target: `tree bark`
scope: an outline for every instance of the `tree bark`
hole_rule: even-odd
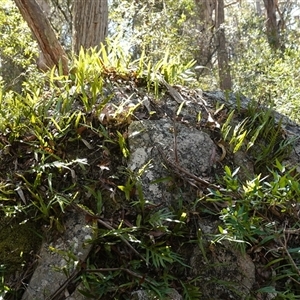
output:
[[[223,90],[231,90],[232,88],[232,84],[230,72],[228,53],[227,54],[226,43],[224,23],[225,22],[224,5],[224,0],[217,0],[216,19],[217,40],[217,44],[218,48],[217,47],[218,66],[219,72],[220,88]]]
[[[264,0],[264,3],[267,14],[267,21],[266,26],[267,32],[267,36],[270,47],[276,50],[280,49],[281,47],[280,37],[279,32],[277,25],[276,11],[277,5],[277,0]]]
[[[214,51],[213,39],[214,33],[214,27],[215,23],[213,19],[213,12],[215,9],[215,4],[216,0],[194,0],[197,10],[198,16],[199,14],[199,19],[201,23],[199,27],[199,36],[198,38],[200,42],[199,49],[199,53],[197,56],[197,63],[202,66],[209,68],[213,67],[211,61]],[[202,70],[205,71],[205,69]]]
[[[88,49],[92,47],[100,47],[100,43],[103,43],[107,34],[108,14],[108,5],[107,0],[74,0],[73,13],[73,52],[77,54],[79,53],[81,47]]]
[[[48,20],[43,13],[41,9],[35,0],[14,0],[21,13],[24,19],[27,23],[34,35],[37,41],[42,54],[44,67],[50,69],[54,66],[60,67],[59,66],[61,62],[63,74],[68,74],[68,61],[67,56],[64,50],[58,40],[55,33],[52,28]]]
[[[37,3],[40,7],[46,17],[48,18],[50,14],[51,8],[48,0],[36,0]]]

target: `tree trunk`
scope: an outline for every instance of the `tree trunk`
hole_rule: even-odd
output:
[[[67,56],[64,50],[56,37],[56,35],[51,26],[48,20],[43,13],[41,9],[35,0],[14,0],[21,13],[24,19],[27,23],[34,35],[38,43],[42,56],[42,63],[45,68],[51,68],[55,66],[59,67],[60,63],[61,63],[64,75],[68,73],[68,61]]]
[[[220,88],[223,90],[231,90],[232,86],[230,71],[228,55],[226,47],[226,43],[224,23],[225,22],[224,7],[224,0],[217,0],[216,19],[216,24],[217,47],[218,66],[219,72]]]
[[[51,11],[51,7],[49,1],[50,0],[36,0],[37,3],[40,7],[43,12],[48,19],[49,16]]]
[[[86,49],[93,47],[99,47],[100,43],[104,42],[105,38],[107,34],[108,14],[108,5],[107,0],[74,0],[73,15],[73,49],[74,53],[78,54],[80,50],[81,46]]]
[[[197,56],[197,61],[198,65],[204,66],[211,69],[212,65],[211,61],[214,51],[213,39],[214,33],[214,27],[215,23],[213,19],[213,12],[215,9],[215,0],[195,0],[195,3],[199,17],[201,23],[199,27],[199,37],[197,37],[200,42],[199,45],[199,53]],[[205,74],[207,71],[207,69],[203,69],[204,72]]]
[[[279,31],[277,25],[276,10],[277,4],[277,0],[264,0],[264,3],[267,14],[267,22],[266,26],[267,32],[267,36],[270,47],[276,50],[280,49],[281,47]]]

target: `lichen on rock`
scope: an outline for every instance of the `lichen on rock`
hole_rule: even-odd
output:
[[[173,123],[172,121],[163,119],[154,121],[146,120],[131,123],[128,130],[129,134],[129,144],[131,151],[131,156],[128,166],[133,172],[137,172],[148,164],[142,176],[142,185],[145,198],[150,201],[156,203],[164,201],[167,206],[172,197],[168,190],[168,184],[166,181],[156,182],[169,175],[169,171],[164,167],[164,163],[158,149],[161,148],[169,159],[173,160],[192,174],[202,177],[209,177],[214,162],[212,158],[213,154],[216,153],[215,145],[208,134],[180,123]]]

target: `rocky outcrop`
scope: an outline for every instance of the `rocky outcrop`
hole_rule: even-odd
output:
[[[215,182],[215,169],[223,153],[217,145],[220,135],[220,121],[222,117],[213,114],[212,109],[216,108],[216,103],[223,104],[225,108],[235,107],[246,108],[249,104],[249,100],[243,97],[237,98],[233,95],[226,96],[220,92],[214,92],[189,91],[182,88],[179,97],[166,95],[159,105],[144,101],[145,108],[149,111],[154,109],[157,113],[157,119],[147,119],[132,121],[128,129],[128,142],[130,150],[130,158],[128,162],[128,168],[136,174],[143,191],[143,196],[147,202],[157,206],[170,207],[179,199],[186,201],[193,201],[197,195],[193,187],[204,190],[210,187],[218,188]],[[210,246],[209,236],[217,232],[219,221],[199,218],[196,225],[198,230],[203,233],[203,244],[208,251],[204,253],[199,245],[192,244],[187,248],[182,250],[182,255],[190,266],[190,278],[199,278],[197,284],[201,286],[202,299],[248,299],[255,282],[255,267],[249,255],[238,251],[229,244],[224,243]],[[93,233],[91,228],[85,223],[84,216],[75,212],[69,212],[66,223],[66,230],[63,236],[51,244],[44,243],[40,256],[40,263],[22,299],[56,299],[52,292],[58,290],[63,291],[67,299],[81,299],[79,293],[71,295],[73,291],[65,289],[65,283],[70,281],[70,275],[77,273],[75,264],[68,265],[67,252],[71,251],[76,257],[75,262],[84,261],[90,250],[90,245],[86,245],[86,241],[90,239]],[[253,164],[247,154],[238,151],[232,158],[232,164],[237,166],[243,165],[250,174],[254,174]],[[283,116],[283,127],[288,137],[300,137],[300,131],[299,127]],[[293,150],[286,162],[291,165],[299,165],[300,143],[296,140]],[[145,291],[140,290],[132,293],[132,299],[151,299]],[[170,184],[169,178],[172,174],[181,179],[179,185]],[[142,103],[137,97],[132,97],[132,102],[127,105],[132,106]],[[183,299],[181,295],[174,289],[174,299]],[[55,271],[55,268],[65,268],[66,273]],[[281,116],[275,113],[277,122],[280,121]],[[111,105],[106,111],[113,110]],[[48,251],[51,246],[55,251]],[[173,89],[172,93],[179,93]],[[144,111],[140,116],[145,116]]]

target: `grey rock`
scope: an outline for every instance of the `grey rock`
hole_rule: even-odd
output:
[[[152,121],[148,120],[132,122],[129,127],[129,144],[131,156],[129,161],[128,166],[133,172],[139,173],[140,170],[145,169],[140,176],[145,199],[156,204],[162,203],[167,205],[170,203],[172,196],[168,189],[168,182],[164,181],[153,183],[156,181],[169,176],[169,172],[164,166],[164,161],[161,154],[156,147],[159,147],[167,158],[174,161],[178,158],[177,163],[186,170],[197,176],[204,177],[208,177],[213,166],[216,153],[216,147],[208,134],[193,128],[190,128],[180,123],[175,123],[166,119]]]
[[[43,243],[41,251],[39,255],[39,263],[21,300],[45,300],[49,297],[66,282],[71,274],[76,271],[76,265],[77,263],[86,259],[91,249],[91,244],[87,243],[93,238],[93,231],[92,227],[86,224],[85,214],[77,211],[78,210],[71,210],[66,213],[65,227],[65,231],[57,240],[50,243],[47,242]],[[78,296],[72,299],[81,300]]]
[[[149,300],[158,299],[157,296],[154,295],[149,292],[142,290],[136,290],[138,291],[134,291],[131,295],[131,300]],[[181,300],[183,299],[181,295],[174,289],[172,288],[166,296],[165,300]]]
[[[245,181],[250,178],[254,178],[255,176],[253,161],[249,158],[248,154],[242,151],[237,151],[237,152],[233,154],[233,160],[234,164],[240,168],[238,174],[239,178]]]

